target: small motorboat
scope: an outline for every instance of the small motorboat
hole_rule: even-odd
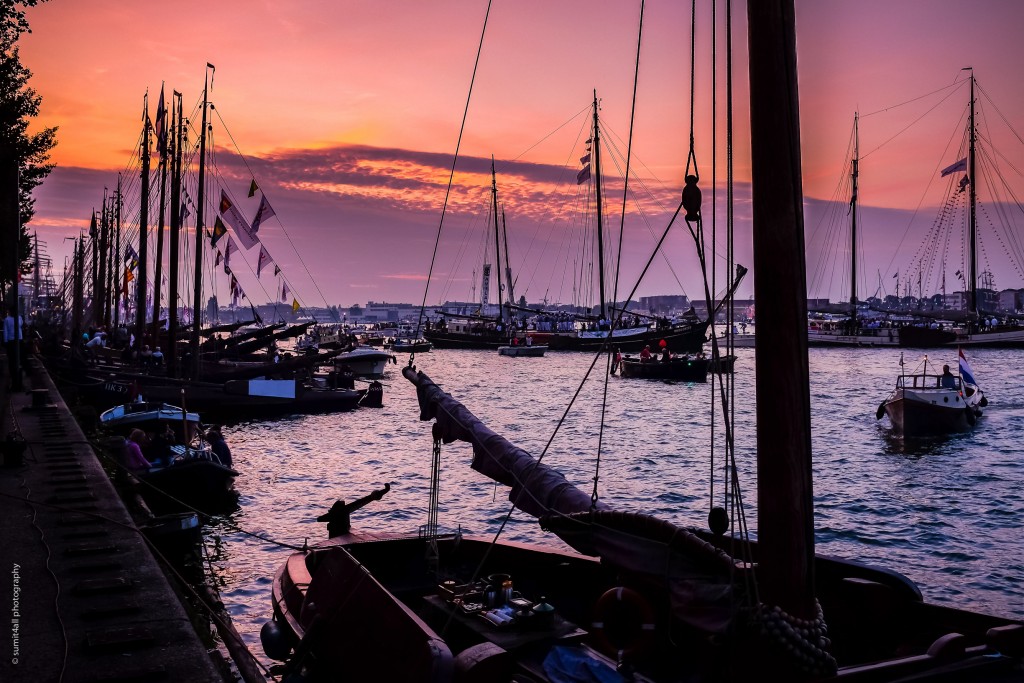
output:
[[[429,352],[432,348],[432,343],[424,339],[395,339],[390,346],[392,351],[398,353],[416,353]]]
[[[928,373],[927,358],[921,372],[898,375],[894,389],[879,406],[876,412],[877,420],[887,414],[895,433],[907,437],[940,435],[967,431],[974,427],[982,413],[981,408],[988,402],[970,374],[957,376],[951,373],[947,364],[941,373]]]
[[[546,345],[507,345],[498,347],[498,352],[500,355],[514,357],[543,357],[548,348]]]
[[[665,360],[653,358],[646,360],[629,356],[623,357],[620,364],[620,372],[623,377],[683,381],[681,382],[706,382],[711,361],[707,358],[693,357],[685,355]]]
[[[397,363],[397,359],[393,354],[386,351],[365,346],[357,346],[352,349],[341,353],[334,358],[334,367],[348,366],[354,376],[361,377],[380,378],[389,363]]]

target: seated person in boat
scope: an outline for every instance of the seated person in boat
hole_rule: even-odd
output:
[[[130,472],[135,473],[143,472],[149,469],[152,465],[144,456],[141,449],[141,445],[146,441],[145,433],[140,429],[133,429],[125,440],[122,454],[123,464]]]
[[[956,378],[952,374],[948,365],[943,365],[943,373],[941,377],[941,384],[942,388],[956,388]]]
[[[170,425],[165,425],[163,431],[152,434],[149,439],[149,443],[144,453],[154,465],[163,466],[169,466],[173,459],[173,454],[171,450],[171,445],[175,443],[177,439]]]
[[[145,367],[149,367],[152,363],[153,353],[149,346],[150,345],[143,345],[142,349],[139,355],[141,364]]]
[[[157,346],[152,353],[151,358],[151,362],[154,367],[162,367],[164,359],[164,356],[159,346]]]
[[[662,349],[660,361],[665,363],[670,362],[672,357],[671,353],[666,344]]]
[[[652,356],[650,345],[645,345],[644,349],[640,353],[639,357],[641,362],[647,362],[651,360]]]
[[[213,426],[208,431],[206,437],[211,446],[213,453],[223,466],[232,467],[232,458],[230,450],[222,434],[219,426]]]

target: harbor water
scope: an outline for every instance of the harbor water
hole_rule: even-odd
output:
[[[925,351],[869,349],[810,349],[816,551],[901,571],[919,585],[927,601],[1024,619],[1024,435],[1023,351],[985,349],[969,350],[970,364],[990,403],[973,432],[906,443],[890,434],[888,418],[876,419],[876,410],[896,381],[902,352],[909,373],[922,361]],[[490,351],[443,351],[416,355],[415,364],[497,432],[528,451],[561,470],[571,482],[590,493],[598,471],[597,496],[616,509],[648,512],[683,526],[705,528],[709,506],[722,504],[725,447],[720,402],[711,384],[685,384],[611,377],[605,388],[606,360],[600,358],[571,408],[566,411],[594,357],[584,353],[549,353],[541,358],[509,358]],[[315,522],[337,500],[352,501],[390,482],[391,493],[353,514],[354,529],[413,533],[426,521],[432,458],[431,423],[420,421],[414,388],[393,364],[386,373],[384,408],[238,424],[224,427],[239,475],[240,508],[228,518],[211,522],[205,532],[210,568],[218,581],[224,603],[253,652],[267,664],[259,643],[259,628],[271,615],[270,586],[274,574],[295,547],[327,540],[326,524]],[[506,491],[470,469],[471,447],[458,442],[441,446],[440,524],[472,535],[494,536],[510,510]],[[736,349],[735,394],[735,449],[747,521],[756,536],[754,348]],[[524,513],[514,513],[502,533],[509,540],[559,544]],[[929,350],[929,368],[957,367],[956,350]]]

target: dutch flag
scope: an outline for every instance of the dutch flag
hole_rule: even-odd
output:
[[[972,371],[961,347],[959,350],[959,372],[963,382],[977,386],[977,384]]]

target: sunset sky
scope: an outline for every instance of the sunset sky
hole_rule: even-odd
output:
[[[251,219],[259,199],[245,197],[253,175],[278,214],[259,231],[261,239],[304,305],[421,300],[486,8],[484,0],[356,2],[338,0],[181,2],[52,0],[28,12],[33,33],[22,38],[22,60],[34,73],[32,84],[43,98],[39,125],[59,125],[55,170],[38,192],[34,228],[48,247],[58,274],[72,243],[120,172],[136,174],[143,96],[148,88],[153,116],[161,86],[183,92],[186,114],[199,111],[206,62],[217,66],[210,94],[215,158],[206,223],[212,225],[222,185]],[[847,277],[822,244],[835,240],[819,222],[841,181],[855,111],[861,111],[861,196],[864,220],[863,284],[872,292],[913,260],[942,200],[938,170],[958,160],[968,98],[963,67],[971,65],[981,87],[982,135],[1000,152],[994,157],[1017,201],[1024,199],[1024,91],[1019,74],[1024,61],[1024,2],[1009,0],[806,0],[796,3],[811,295],[840,297]],[[470,297],[484,246],[491,154],[495,158],[518,291],[531,301],[570,302],[577,286],[571,272],[590,257],[576,250],[582,219],[573,215],[582,198],[575,183],[594,89],[598,92],[607,139],[625,154],[640,2],[580,0],[495,0],[490,15],[428,303]],[[628,208],[620,290],[628,291],[678,200],[689,138],[689,2],[653,0],[646,4],[633,147],[633,169],[651,193]],[[745,4],[734,3],[737,261],[750,264]],[[695,135],[707,219],[711,213],[711,1],[699,1]],[[691,241],[680,224],[637,293],[703,295]],[[998,288],[1024,286],[1012,236],[1004,230],[984,245]],[[274,299],[281,284],[266,272],[255,278],[257,247],[233,268],[251,301]],[[607,166],[610,211],[616,232],[622,199],[620,170]],[[719,74],[719,184],[724,183],[725,70]],[[724,2],[719,2],[719,61],[725,66]],[[222,273],[215,285],[225,302],[228,287]],[[738,293],[750,297],[752,279]]]

